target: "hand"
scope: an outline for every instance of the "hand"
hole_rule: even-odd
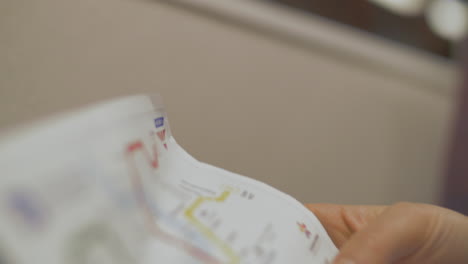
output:
[[[428,264],[468,264],[468,217],[447,209],[431,205],[423,204],[399,203],[391,206],[355,206],[324,204],[310,204],[306,205],[319,219],[340,251],[333,264]]]

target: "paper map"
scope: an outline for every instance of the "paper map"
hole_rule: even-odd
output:
[[[295,263],[322,264],[330,263],[338,251],[317,218],[295,199],[262,183],[197,161],[184,151],[171,135],[167,117],[158,97],[132,96],[104,103],[36,125],[29,129],[8,135],[0,142],[0,158],[2,173],[0,188],[0,264],[29,264],[33,263],[70,264],[190,263],[265,264]]]

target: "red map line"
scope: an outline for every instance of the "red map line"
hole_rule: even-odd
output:
[[[146,148],[141,140],[138,140],[128,145],[126,151],[126,160],[131,170],[131,182],[135,192],[136,198],[140,206],[143,210],[147,227],[155,237],[164,241],[184,251],[195,258],[209,264],[220,264],[221,262],[201,249],[189,243],[188,242],[162,230],[156,223],[156,219],[149,205],[148,199],[143,185],[141,176],[135,162],[135,153],[140,151],[144,154],[145,159],[152,168],[157,169],[159,166],[156,145],[153,146],[153,152],[152,156]]]

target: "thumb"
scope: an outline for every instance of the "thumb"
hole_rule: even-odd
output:
[[[432,218],[428,211],[417,205],[406,203],[402,203],[389,207],[386,210],[366,227],[352,235],[350,239],[343,245],[338,255],[335,259],[334,264],[381,264],[392,263],[397,260],[409,255],[417,250],[426,240],[431,226]]]

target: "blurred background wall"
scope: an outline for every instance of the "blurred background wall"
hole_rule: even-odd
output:
[[[372,36],[318,17],[308,15],[266,2],[246,1],[217,1],[201,0],[168,2],[163,1],[107,0],[93,1],[45,0],[41,1],[1,0],[0,5],[0,128],[5,129],[28,121],[104,99],[127,94],[160,92],[165,99],[174,134],[179,143],[198,159],[266,182],[294,196],[303,202],[388,203],[404,200],[420,202],[439,202],[441,188],[441,174],[451,131],[456,92],[457,77],[455,67],[450,61]]]

